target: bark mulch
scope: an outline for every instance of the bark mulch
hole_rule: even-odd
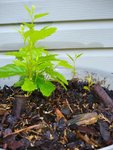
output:
[[[97,149],[113,144],[113,91],[106,88],[102,87],[98,84],[94,84],[89,92],[83,88],[89,84],[85,81],[81,81],[77,79],[69,80],[69,84],[67,87],[67,92],[63,87],[57,83],[55,83],[56,89],[54,93],[48,98],[43,96],[40,92],[36,91],[32,93],[29,98],[23,97],[24,93],[18,88],[4,86],[4,88],[0,90],[0,148],[8,150],[26,150],[24,149],[33,150],[90,150]],[[20,95],[19,97],[16,95]]]

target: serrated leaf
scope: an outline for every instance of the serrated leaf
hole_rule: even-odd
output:
[[[28,78],[25,78],[23,85],[21,87],[23,91],[31,92],[35,90],[36,88],[37,90],[37,87],[34,83],[33,81]]]
[[[0,78],[3,78],[11,76],[20,75],[24,75],[26,72],[25,68],[17,66],[14,64],[10,64],[6,65],[0,68]]]
[[[40,13],[42,14],[38,14],[34,15],[34,19],[42,18],[43,17],[49,14],[47,13]]]
[[[40,90],[44,96],[50,96],[53,91],[55,90],[55,86],[49,81],[44,79],[45,78],[39,77],[37,79],[37,85]]]

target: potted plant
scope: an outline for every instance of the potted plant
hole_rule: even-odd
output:
[[[6,85],[1,89],[0,94],[1,101],[0,106],[0,117],[1,121],[0,126],[0,147],[4,149],[9,149],[13,150],[20,149],[50,149],[48,150],[57,149],[63,149],[61,150],[70,149],[91,149],[98,149],[110,145],[104,149],[112,149],[112,141],[113,137],[112,132],[113,128],[112,124],[113,118],[113,91],[101,86],[90,74],[83,80],[76,78],[76,61],[82,54],[75,55],[73,58],[71,55],[66,56],[71,60],[71,64],[64,60],[59,59],[56,54],[51,54],[46,50],[42,47],[37,44],[38,41],[43,39],[51,35],[56,31],[56,27],[50,27],[46,26],[39,30],[35,29],[35,20],[48,14],[47,13],[39,14],[35,14],[35,8],[33,5],[31,9],[25,6],[31,18],[31,23],[23,23],[20,27],[19,33],[22,35],[24,42],[24,46],[17,52],[8,52],[7,55],[15,56],[15,60],[10,64],[5,65],[0,68],[0,78],[5,78],[18,75],[20,78],[14,85],[10,87]],[[66,68],[66,73],[71,74],[73,79],[68,80],[56,69],[60,66]]]

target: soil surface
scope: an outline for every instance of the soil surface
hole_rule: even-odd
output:
[[[104,88],[99,85],[93,85],[89,91],[83,88],[84,86],[88,86],[87,82],[81,81],[77,79],[74,79],[68,82],[69,84],[66,91],[61,85],[55,83],[56,89],[54,93],[48,98],[43,96],[40,92],[36,91],[31,95],[27,98],[23,98],[19,97],[20,100],[18,100],[16,95],[26,95],[18,88],[11,87],[5,86],[0,92],[0,148],[8,150],[62,150],[90,150],[97,149],[113,144],[113,91],[106,88]]]

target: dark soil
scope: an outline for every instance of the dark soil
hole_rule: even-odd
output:
[[[98,88],[95,88],[95,84],[90,91],[85,90],[83,86],[87,86],[87,82],[79,81],[76,79],[69,81],[69,85],[67,87],[67,91],[61,86],[57,82],[56,89],[52,96],[48,98],[43,96],[37,90],[28,98],[21,101],[23,102],[17,102],[15,97],[18,95],[25,95],[19,88],[10,87],[6,86],[0,91],[0,148],[3,148],[7,150],[26,150],[24,149],[33,150],[90,150],[97,149],[113,144],[113,109],[112,107],[113,91],[105,88],[99,87],[103,93],[99,96]],[[107,98],[103,97],[105,96],[109,97],[110,101],[109,105],[106,105]]]

